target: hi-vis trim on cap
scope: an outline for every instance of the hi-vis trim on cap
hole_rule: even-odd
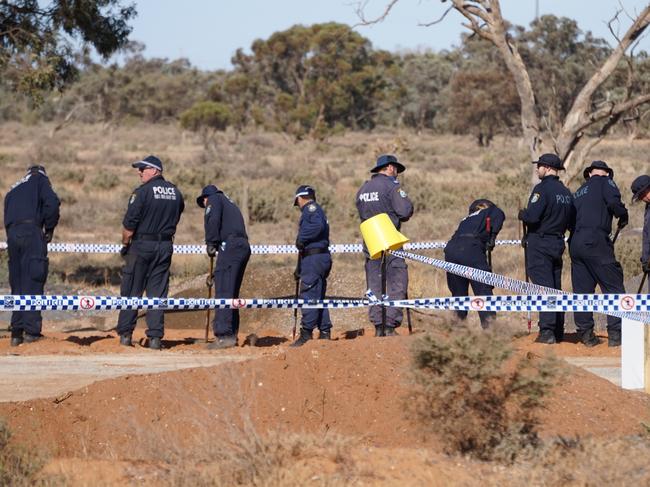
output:
[[[162,172],[162,168],[159,166],[153,163],[147,161],[141,160],[132,164],[133,167],[137,167],[137,165],[145,165],[153,168],[158,170]]]
[[[310,188],[309,188],[295,194],[295,197],[303,196],[307,196],[311,194],[314,191]]]

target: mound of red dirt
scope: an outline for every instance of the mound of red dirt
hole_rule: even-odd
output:
[[[290,349],[283,345],[257,349],[257,353],[250,354],[252,347],[236,349],[234,353],[248,353],[252,359],[243,362],[153,375],[130,376],[98,382],[73,393],[60,402],[49,399],[0,404],[0,415],[6,418],[18,441],[45,446],[56,455],[122,458],[153,458],[164,448],[203,444],[209,437],[225,438],[251,427],[258,432],[273,430],[318,433],[332,432],[361,438],[366,445],[388,447],[439,446],[434,438],[424,438],[421,427],[412,419],[407,402],[410,380],[410,347],[416,336],[379,339],[366,337],[326,342],[316,340],[299,349]],[[650,421],[650,399],[644,394],[624,391],[607,381],[568,365],[569,371],[555,390],[541,418],[541,433],[547,436],[607,436],[639,433],[641,421]]]

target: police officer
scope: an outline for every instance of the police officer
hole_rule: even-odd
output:
[[[397,175],[405,171],[405,166],[393,155],[380,155],[377,160],[375,167],[371,169],[372,177],[362,185],[356,196],[356,204],[359,215],[362,222],[380,213],[387,213],[395,227],[399,230],[402,222],[408,221],[413,213],[413,205],[406,193],[400,186]],[[406,298],[408,287],[408,274],[407,265],[404,259],[387,254],[387,293],[391,299],[402,299]],[[376,296],[381,296],[381,259],[371,260],[365,248],[366,256],[365,267],[367,286]],[[401,308],[389,307],[386,311],[386,329],[385,334],[389,336],[396,335],[395,329],[401,325],[403,313]],[[375,336],[381,336],[382,322],[382,312],[379,306],[372,306],[369,312],[370,321],[375,325]]]
[[[52,239],[54,230],[59,220],[60,201],[52,188],[44,167],[40,165],[35,165],[28,168],[26,175],[12,186],[4,201],[4,221],[7,237],[9,260],[9,276],[12,295],[39,295],[43,293],[48,271],[47,245]],[[23,343],[31,343],[41,338],[42,320],[40,311],[21,311],[11,313],[11,346],[17,346]]]
[[[646,203],[642,238],[642,248],[641,257],[642,271],[646,273],[650,272],[650,176],[646,175],[643,175],[636,178],[631,185],[631,190],[633,194],[632,203],[638,202],[642,202]]]
[[[122,242],[123,246],[120,252],[125,259],[125,264],[122,271],[121,296],[130,296],[141,297],[146,289],[147,297],[167,297],[173,246],[173,240],[177,225],[184,208],[183,196],[176,186],[164,179],[162,161],[151,154],[140,161],[133,163],[132,167],[137,168],[142,184],[131,194],[123,221]],[[164,310],[149,310],[146,315],[147,329],[146,333],[149,339],[149,349],[160,349],[164,330]],[[120,336],[120,344],[127,346],[132,345],[132,333],[136,326],[137,310],[121,310],[118,317],[117,331]]]
[[[215,298],[223,299],[230,298],[238,298],[245,270],[251,254],[250,247],[242,213],[233,201],[222,191],[213,185],[209,185],[204,188],[196,200],[199,207],[205,208],[204,217],[205,237],[207,254],[212,258],[218,253],[217,261],[213,276],[215,287]],[[239,309],[226,308],[216,310],[213,322],[213,331],[217,340],[207,345],[207,349],[222,349],[236,346],[239,327]]]
[[[300,281],[300,299],[306,299],[321,300],[325,298],[328,277],[332,266],[331,256],[329,250],[329,224],[323,209],[316,201],[315,191],[311,186],[303,185],[297,188],[294,198],[294,205],[300,208],[301,214],[296,245],[299,251],[300,260],[297,272]],[[328,309],[302,309],[300,336],[291,346],[296,347],[304,345],[307,341],[312,339],[312,332],[317,327],[319,331],[319,339],[330,339],[332,326]]]
[[[628,211],[622,202],[620,193],[613,179],[613,171],[604,161],[595,161],[583,171],[583,175],[586,181],[574,194],[574,202],[576,209],[575,229],[570,238],[569,247],[572,263],[571,273],[574,293],[593,293],[597,283],[604,293],[625,293],[622,267],[615,259],[614,246],[609,236],[612,229],[612,220],[614,216],[618,218],[618,227],[623,228],[628,222]],[[577,330],[583,344],[589,347],[595,346],[600,342],[594,333],[593,312],[575,312],[574,316]],[[613,347],[621,345],[621,318],[607,316],[608,345]]]
[[[537,175],[541,181],[533,189],[526,209],[520,210],[518,218],[527,225],[527,236],[525,244],[527,248],[527,268],[531,281],[536,284],[561,290],[562,256],[565,249],[564,237],[566,230],[570,228],[574,219],[575,212],[572,195],[559,179],[558,172],[565,169],[561,160],[556,154],[544,154],[536,161],[532,163],[537,165]],[[563,340],[564,332],[564,313],[542,312],[539,315],[539,334],[536,341],[540,343],[553,344]]]
[[[505,220],[505,213],[489,200],[485,199],[479,199],[471,203],[468,215],[460,223],[456,231],[445,247],[444,252],[446,261],[487,271],[491,271],[485,251],[491,252],[494,248],[496,238],[502,227]],[[447,272],[447,284],[453,296],[467,296],[470,283],[475,295],[491,295],[494,287]],[[492,311],[478,311],[482,328],[486,329],[497,314]],[[467,311],[454,311],[460,320],[464,320],[467,316]]]

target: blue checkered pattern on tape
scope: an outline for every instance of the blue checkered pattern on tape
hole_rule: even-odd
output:
[[[535,295],[508,295],[423,298],[406,300],[379,300],[373,295],[369,295],[367,299],[333,299],[319,300],[283,299],[267,299],[263,298],[245,299],[169,298],[149,298],[98,296],[35,295],[31,296],[0,295],[0,311],[66,310],[70,311],[87,310],[154,309],[173,310],[201,310],[219,308],[287,309],[292,308],[356,308],[380,305],[388,306],[448,310],[518,312],[532,311],[597,312],[608,314],[617,313],[641,321],[637,316],[646,316],[650,310],[650,295],[644,294],[637,295],[617,294],[600,295],[578,294],[537,294]]]
[[[393,255],[430,265],[460,276],[499,288],[526,295],[555,295],[559,294],[572,296],[565,292],[555,289],[530,283],[513,278],[473,268],[403,251],[392,251]],[[627,318],[638,321],[649,322],[650,316],[645,308],[642,313],[624,307],[604,308],[600,310],[579,309],[570,311],[593,311],[623,318]],[[628,295],[605,295],[609,296],[630,296]],[[597,295],[581,295],[585,296],[599,296]],[[554,311],[564,311],[559,308]]]
[[[120,251],[122,245],[112,244],[76,243],[48,243],[48,251],[54,253],[95,253],[114,254]],[[293,245],[254,245],[250,247],[253,254],[296,254],[298,249]],[[405,244],[404,248],[407,250],[422,250],[441,249],[446,246],[446,242],[440,241],[432,241],[428,242],[416,242]],[[174,245],[174,253],[184,255],[205,254],[205,245]],[[360,253],[364,250],[361,244],[334,244],[330,246],[330,253]],[[520,240],[503,240],[495,242],[498,245],[520,245]],[[7,248],[6,242],[0,242],[0,251]]]
[[[219,308],[253,308],[257,309],[270,308],[346,308],[366,307],[370,302],[366,299],[311,300],[293,299],[218,299],[196,298],[147,298],[104,296],[31,295],[0,295],[0,311],[21,311],[66,310],[72,311],[85,310],[159,309],[168,310],[201,310]]]

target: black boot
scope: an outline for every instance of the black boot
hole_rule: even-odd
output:
[[[592,328],[587,330],[579,331],[580,340],[585,346],[589,347],[593,347],[601,343],[594,333]]]
[[[120,335],[120,345],[124,346],[128,346],[131,347],[132,345],[132,334],[128,333],[130,334],[126,334]]]
[[[608,346],[611,347],[617,347],[621,346],[621,331],[619,330],[610,330],[612,331],[608,331]]]
[[[149,349],[156,350],[161,350],[162,347],[161,342],[161,338],[159,337],[150,337],[149,340]]]
[[[292,347],[298,347],[302,346],[310,340],[312,339],[312,330],[308,330],[302,327],[300,329],[300,335],[298,339],[293,343],[289,346]]]
[[[555,337],[556,343],[559,343],[563,341],[564,339],[564,330],[563,328],[561,329],[556,329],[554,333]]]
[[[13,348],[14,347],[21,345],[23,342],[23,337],[22,330],[19,335],[17,332],[12,332],[11,340],[10,344]]]
[[[382,326],[380,325],[376,325],[375,328],[375,337],[381,337],[386,335],[383,333]]]
[[[395,327],[390,326],[386,326],[385,331],[385,336],[396,336],[398,335],[395,329]]]
[[[215,341],[207,345],[206,349],[212,350],[216,350],[229,348],[236,347],[238,343],[237,341],[237,337],[230,335],[225,336],[217,337]]]
[[[27,333],[25,333],[23,338],[23,342],[26,343],[32,343],[42,339],[44,336],[40,334],[36,335],[32,335]]]
[[[540,330],[540,331],[535,341],[536,343],[551,344],[555,344],[556,342],[556,337],[553,331],[544,329],[546,330]]]
[[[318,339],[323,340],[331,340],[331,334],[330,330],[321,330],[320,332],[319,330],[319,335]]]

